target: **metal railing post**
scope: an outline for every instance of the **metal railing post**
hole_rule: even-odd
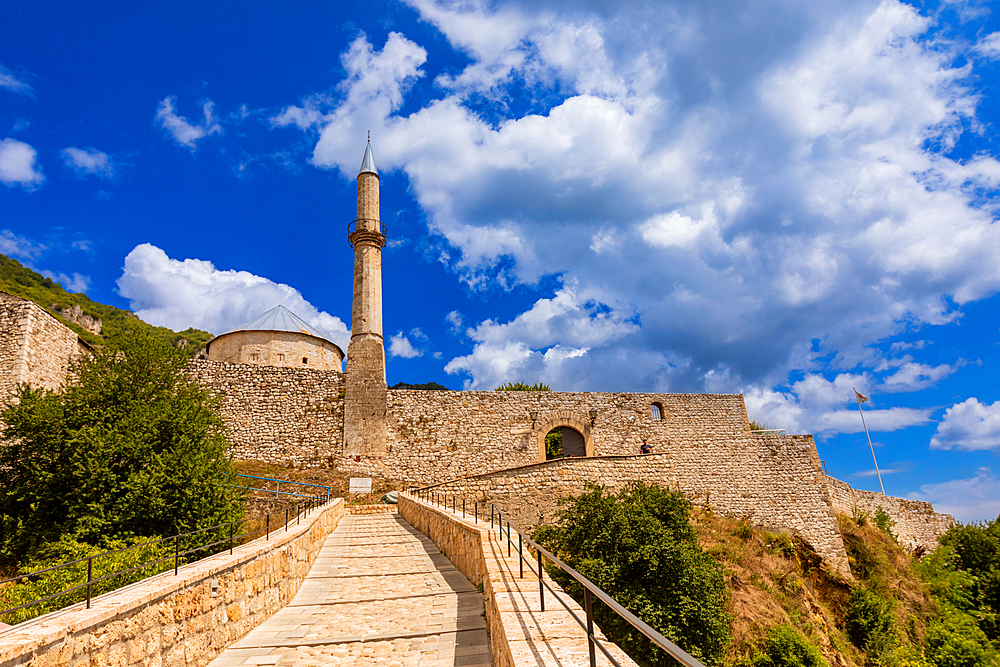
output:
[[[231,522],[229,528],[229,539],[230,555],[234,554],[233,553],[233,544],[234,524],[235,523]]]
[[[590,667],[596,667],[596,661],[594,635],[593,628],[593,612],[592,595],[590,589],[586,587],[584,589],[586,617],[589,653]]]
[[[474,501],[475,522],[476,523],[478,523],[478,501]]]
[[[512,556],[511,555],[511,542],[512,542],[510,533],[511,531],[509,519],[508,518],[507,525],[507,537],[508,557]]]
[[[278,499],[280,494],[280,480],[276,480],[276,499]]]
[[[490,506],[491,511],[490,516],[490,520],[491,528],[492,528],[494,521],[494,506],[492,503]]]
[[[87,595],[86,608],[90,609],[91,605],[92,577],[92,564],[93,556],[88,557],[87,576]]]
[[[270,517],[270,514],[266,514],[266,541],[269,540]]]
[[[175,544],[175,577],[178,573],[179,563],[179,536],[176,534],[174,540]]]
[[[518,551],[519,555],[519,577],[522,578],[524,577],[524,564],[522,552],[522,536],[519,531]]]
[[[540,549],[536,549],[539,586],[540,594],[540,609],[543,613],[545,609],[544,592],[542,554]]]
[[[285,511],[285,526],[284,526],[286,533],[288,529],[288,509],[286,506]]]

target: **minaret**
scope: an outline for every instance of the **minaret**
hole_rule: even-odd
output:
[[[351,337],[347,353],[344,424],[344,455],[349,456],[383,456],[386,452],[386,403],[387,393],[382,323],[381,252],[386,242],[385,230],[380,221],[379,210],[379,177],[376,168],[369,139],[358,176],[357,218],[349,227],[349,241],[355,252],[352,322]]]

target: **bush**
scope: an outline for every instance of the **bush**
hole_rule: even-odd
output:
[[[897,540],[896,535],[892,532],[892,528],[896,525],[896,521],[892,519],[890,515],[881,507],[878,507],[873,516],[873,524],[888,535],[894,540]]]
[[[817,647],[811,643],[800,631],[788,624],[779,624],[771,629],[767,634],[763,649],[754,651],[752,657],[748,662],[750,667],[828,667],[827,662]]]
[[[137,567],[135,571],[93,584],[91,590],[92,598],[172,568],[174,561],[146,565],[173,554],[173,543],[144,544],[152,540],[142,537],[136,537],[125,540],[109,540],[100,548],[67,539],[40,548],[40,558],[29,563],[22,569],[22,573],[29,573],[90,556],[95,556],[101,552],[135,547],[124,551],[93,558],[91,577],[95,580],[115,572]],[[29,577],[14,585],[0,589],[0,609],[13,608],[87,582],[87,561],[78,563],[33,577]],[[86,587],[5,615],[0,620],[12,625],[84,600],[87,596]]]
[[[551,391],[550,386],[540,383],[536,383],[531,385],[521,382],[509,383],[498,387],[493,391],[524,391],[547,392]]]
[[[16,403],[2,413],[4,445],[0,450],[0,556],[16,563],[40,559],[43,546],[67,540],[98,547],[109,540],[152,535],[171,535],[225,523],[242,517],[241,492],[224,484],[232,469],[225,451],[227,442],[215,399],[184,373],[185,355],[148,335],[133,331],[76,364],[71,377],[77,378],[60,393],[19,386]],[[210,534],[197,538],[203,543],[209,541]]]
[[[691,503],[681,495],[652,486],[638,485],[615,494],[606,493],[598,486],[578,497],[565,499],[558,525],[539,527],[535,537],[625,607],[695,657],[710,665],[718,664],[729,641],[731,618],[726,610],[728,599],[721,568],[709,555],[702,552],[690,522]],[[603,604],[596,604],[594,613],[598,624],[610,638],[642,665],[673,665],[675,661]],[[551,574],[575,600],[582,601],[582,587],[559,570],[552,570]]]
[[[894,629],[895,619],[893,612],[894,602],[869,589],[858,586],[851,592],[846,617],[848,633],[855,645],[873,655],[877,655],[895,645],[896,637]]]
[[[927,656],[936,667],[984,667],[997,665],[997,656],[987,637],[971,615],[946,607],[938,617],[933,619],[929,625],[926,637]]]

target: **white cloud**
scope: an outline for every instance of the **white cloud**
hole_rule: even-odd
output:
[[[11,138],[0,140],[0,181],[10,187],[19,186],[30,192],[43,183],[44,177],[40,167],[36,165],[37,151],[28,144]]]
[[[460,333],[464,324],[464,316],[456,310],[452,310],[445,316],[445,320],[449,325],[451,333],[456,334]]]
[[[0,64],[0,88],[6,89],[14,93],[28,97],[34,97],[34,92],[32,87],[21,78],[16,75],[10,70]]]
[[[955,404],[947,409],[943,419],[939,424],[930,444],[932,449],[956,449],[964,451],[991,450],[1000,451],[1000,400],[991,404],[981,403],[973,396],[962,403]]]
[[[960,521],[967,522],[994,520],[1000,516],[1000,481],[987,466],[978,469],[976,476],[968,479],[958,479],[942,483],[921,485],[919,493],[908,494],[910,499],[927,501],[933,503],[935,511],[950,514]]]
[[[0,231],[0,253],[12,257],[28,260],[30,260],[38,256],[47,247],[32,240],[5,229]]]
[[[89,287],[91,281],[90,277],[75,272],[70,275],[60,272],[55,272],[43,270],[41,274],[60,284],[69,292],[74,292],[79,293],[86,292]]]
[[[231,330],[277,305],[283,305],[309,323],[323,331],[346,352],[349,339],[348,329],[342,320],[316,308],[296,289],[244,271],[216,269],[211,262],[195,259],[176,260],[168,257],[164,251],[150,244],[142,244],[135,247],[125,259],[123,274],[117,281],[119,293],[130,301],[130,307],[143,321],[177,330],[193,327],[220,334]]]
[[[94,148],[82,149],[74,147],[67,147],[60,152],[67,167],[73,170],[78,176],[94,175],[103,180],[113,180],[116,173],[115,164],[107,154]]]
[[[1000,31],[987,34],[976,46],[976,50],[982,55],[991,59],[1000,59]]]
[[[970,47],[941,36],[931,18],[896,0],[751,6],[737,2],[650,5],[592,4],[568,10],[560,3],[409,1],[470,63],[462,71],[437,71],[421,46],[394,32],[380,50],[361,35],[341,58],[347,75],[327,94],[312,96],[276,115],[273,122],[319,133],[311,162],[354,178],[364,131],[371,128],[380,169],[401,171],[427,217],[442,260],[475,289],[507,289],[558,274],[562,284],[511,321],[471,324],[473,351],[448,363],[449,372],[467,374],[467,387],[548,378],[563,388],[597,389],[746,391],[765,417],[793,430],[851,432],[850,385],[884,394],[925,389],[956,370],[962,362],[933,366],[918,358],[891,359],[906,347],[884,350],[907,327],[953,323],[961,305],[1000,291],[1000,227],[995,222],[1000,163],[988,152],[960,162],[949,152],[967,127],[978,127],[976,71],[964,63]],[[928,422],[929,410],[880,407],[872,411],[875,428],[890,430]],[[407,91],[427,75],[439,86],[422,106],[408,107]]]
[[[942,379],[950,375],[963,365],[964,361],[960,361],[954,365],[944,364],[935,366],[909,361],[902,363],[894,373],[883,380],[880,389],[886,392],[909,392],[918,391],[932,386]]]
[[[393,357],[399,357],[407,359],[422,356],[423,352],[414,347],[403,332],[399,331],[397,334],[390,337],[389,355]]]
[[[169,96],[160,101],[155,117],[158,124],[180,145],[195,150],[198,141],[213,134],[222,134],[222,127],[213,114],[214,105],[210,100],[202,104],[203,118],[198,124],[191,123],[188,119],[177,114],[175,108],[176,96]]]

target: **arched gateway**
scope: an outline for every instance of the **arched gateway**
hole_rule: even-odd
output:
[[[535,431],[538,452],[539,462],[547,461],[545,437],[552,429],[561,428],[563,435],[563,456],[581,457],[594,455],[593,439],[588,417],[572,412],[564,412],[552,415],[549,420],[541,424]]]

